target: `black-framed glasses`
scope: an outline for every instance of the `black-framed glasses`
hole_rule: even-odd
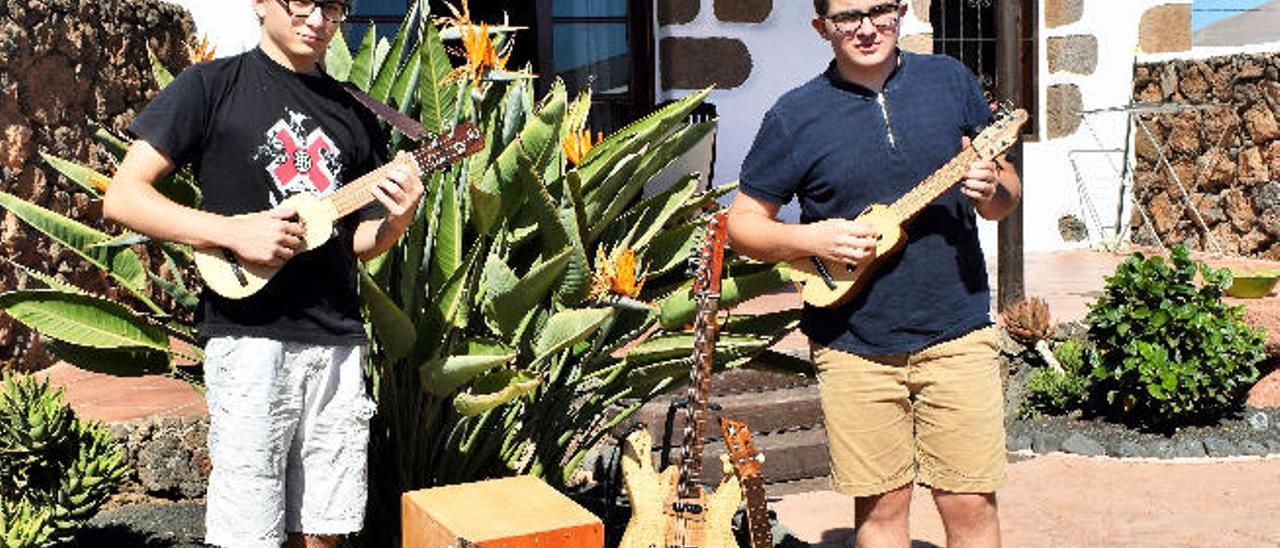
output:
[[[348,14],[348,6],[344,2],[336,1],[290,0],[277,0],[285,9],[290,16],[300,18],[308,18],[318,7],[324,20],[333,24],[338,24],[344,22]]]
[[[836,31],[842,34],[850,34],[856,32],[862,25],[864,19],[870,21],[873,27],[881,31],[887,31],[895,28],[899,20],[899,2],[886,2],[873,6],[866,11],[854,10],[849,10],[825,16],[823,18],[831,21]]]

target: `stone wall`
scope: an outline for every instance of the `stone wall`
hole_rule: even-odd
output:
[[[124,447],[132,473],[125,480],[119,492],[128,495],[175,500],[196,499],[204,496],[211,467],[207,445],[209,420],[207,416],[185,418],[155,417],[111,424],[115,439]]]
[[[90,165],[99,171],[111,173],[111,158],[92,141],[91,121],[121,133],[155,89],[147,56],[147,46],[174,72],[189,64],[186,46],[193,29],[190,17],[182,8],[157,0],[0,0],[0,189],[103,230],[99,205],[41,161],[39,151]],[[27,226],[10,212],[0,212],[0,255],[109,297],[118,298],[99,270]],[[0,368],[36,369],[50,361],[28,329],[0,314]],[[36,284],[7,263],[0,263],[0,292]]]
[[[1202,108],[1183,108],[1176,112],[1142,115],[1159,147],[1152,146],[1141,128],[1135,128],[1134,200],[1149,214],[1156,233],[1166,245],[1185,243],[1190,249],[1280,260],[1280,125],[1276,124],[1280,108],[1280,53],[1235,55],[1196,60],[1180,60],[1137,66],[1133,92],[1136,100]],[[1154,243],[1137,212],[1132,222],[1134,239],[1142,243]],[[1160,159],[1161,151],[1167,157],[1177,180]],[[1201,218],[1212,238],[1208,238],[1195,213]],[[1190,199],[1184,197],[1179,181]]]

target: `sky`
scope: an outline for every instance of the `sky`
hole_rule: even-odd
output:
[[[1218,20],[1237,15],[1239,11],[1256,7],[1265,4],[1269,0],[1193,0],[1192,7],[1192,32],[1198,31],[1205,26]],[[1231,11],[1217,11],[1219,10],[1233,10]]]

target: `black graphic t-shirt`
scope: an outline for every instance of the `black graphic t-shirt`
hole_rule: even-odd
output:
[[[305,192],[324,197],[384,162],[387,138],[376,119],[328,75],[296,73],[278,64],[258,48],[240,55],[200,64],[181,72],[139,115],[128,129],[180,165],[190,164],[201,189],[203,210],[230,215],[269,210],[291,195]],[[199,334],[204,337],[250,336],[324,345],[365,343],[357,286],[357,265],[351,242],[356,224],[366,211],[336,222],[335,235],[322,247],[294,256],[257,294],[235,301],[205,290],[197,315]]]

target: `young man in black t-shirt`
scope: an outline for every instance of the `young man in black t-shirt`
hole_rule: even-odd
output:
[[[224,248],[242,262],[282,267],[265,288],[250,297],[231,301],[206,290],[197,313],[199,335],[207,338],[205,369],[210,420],[209,446],[212,465],[206,522],[208,543],[224,546],[335,546],[338,536],[361,529],[365,507],[368,422],[375,409],[366,392],[361,361],[366,343],[357,290],[357,258],[369,259],[387,250],[407,230],[423,191],[417,166],[403,153],[372,193],[379,202],[337,223],[329,242],[298,257],[304,231],[293,210],[279,204],[297,192],[324,196],[384,163],[387,137],[375,118],[319,67],[319,62],[350,6],[348,2],[297,0],[250,0],[262,27],[259,47],[244,54],[194,66],[180,74],[137,118],[129,130],[137,137],[120,166],[104,200],[104,215],[146,235],[202,248]],[[175,204],[156,191],[153,185],[178,167],[191,164],[203,196],[200,211]]]

